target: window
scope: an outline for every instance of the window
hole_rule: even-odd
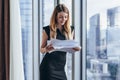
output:
[[[25,80],[33,80],[32,77],[32,72],[33,74],[32,70],[33,71],[32,67],[33,69],[32,62],[33,58],[31,57],[33,56],[32,53],[32,0],[20,0],[20,6],[21,20],[22,34],[21,32],[22,36],[22,47],[23,57],[24,71]]]
[[[114,1],[106,0],[87,0],[87,38],[87,45],[86,62],[86,68],[87,74],[86,72],[87,78],[87,80],[118,80],[120,79],[119,75],[120,73],[119,69],[120,61],[120,53],[119,55],[120,49],[119,51],[120,46],[119,41],[120,43],[120,36],[118,34],[120,31],[120,18],[119,20],[120,14],[120,1],[118,0]],[[105,3],[100,3],[103,2]]]
[[[43,26],[46,26],[50,24],[50,20],[54,7],[54,0],[43,0]],[[49,14],[48,15],[48,13],[49,13]]]
[[[73,25],[72,20],[72,12],[73,14],[72,10],[73,12],[72,7],[73,7],[72,0],[67,1],[69,0],[60,0],[60,3],[65,4],[69,10],[70,14],[70,18],[71,22],[70,20],[71,23],[69,24]]]
[[[75,26],[75,31],[76,37],[75,37],[77,41],[81,44],[81,37],[79,34],[81,34],[80,15],[81,15],[80,10],[77,9],[82,7],[80,7],[80,1],[75,0],[75,1],[70,0],[69,2],[66,0],[32,0],[20,0],[20,10],[21,16],[22,36],[22,40],[23,58],[24,70],[25,80],[39,80],[39,67],[40,63],[39,62],[41,62],[44,55],[40,54],[39,55],[39,50],[41,39],[42,28],[45,26],[49,25],[51,16],[54,8],[58,3],[63,3],[69,8],[71,21],[71,26]],[[80,80],[81,74],[80,76],[80,72],[81,66],[80,68],[81,61],[80,57],[81,55],[79,51],[78,53],[71,55],[73,54],[68,54],[67,57],[66,71],[68,79],[69,80]],[[41,55],[40,56],[40,57],[37,56]],[[79,35],[80,37],[78,37]],[[102,41],[104,41],[103,39]],[[40,58],[40,61],[39,60]]]
[[[42,0],[40,4],[40,6],[43,6],[41,7],[40,8],[40,13],[41,11],[40,16],[40,24],[39,22],[40,26],[40,43],[41,43],[42,39],[41,41],[42,37],[42,31],[43,27],[49,25],[50,24],[50,20],[54,7],[54,0]],[[44,54],[40,54],[40,64],[44,56]],[[48,14],[49,12],[49,16]],[[48,2],[49,2],[49,3],[48,4]],[[41,45],[41,44],[40,44],[40,45]]]

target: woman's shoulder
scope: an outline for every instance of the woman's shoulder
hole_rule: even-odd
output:
[[[50,31],[49,25],[47,26],[45,26],[44,25],[43,30],[45,30],[45,31],[49,37]]]
[[[49,25],[45,26],[42,28],[45,30],[49,30],[50,25],[49,27]]]
[[[74,26],[71,26],[71,31],[75,30],[74,29]]]

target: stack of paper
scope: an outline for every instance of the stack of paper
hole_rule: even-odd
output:
[[[48,40],[48,45],[51,44],[53,45],[54,49],[55,50],[49,52],[58,51],[62,51],[66,52],[73,53],[76,51],[71,48],[79,47],[80,49],[80,47],[79,43],[74,40],[63,40],[53,39],[49,41]]]

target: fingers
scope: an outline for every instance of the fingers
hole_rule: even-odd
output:
[[[48,52],[54,49],[51,43],[50,45],[46,46],[46,51]]]
[[[73,49],[73,50],[78,51],[82,50],[81,49],[81,47],[76,47],[74,48]]]
[[[53,47],[51,43],[50,45],[49,45],[45,48],[49,48]]]

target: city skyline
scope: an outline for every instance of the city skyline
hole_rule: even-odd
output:
[[[108,9],[120,6],[120,0],[87,0],[87,30],[89,30],[89,18],[94,15],[98,13],[100,13],[106,11]],[[104,2],[104,3],[103,4],[103,2]],[[102,5],[102,6],[101,7],[101,5]]]

